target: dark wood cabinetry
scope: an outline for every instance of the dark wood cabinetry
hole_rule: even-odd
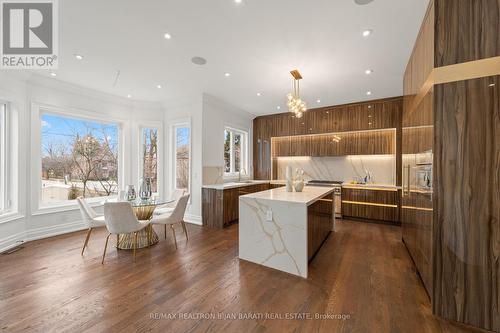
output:
[[[311,260],[317,252],[332,230],[332,224],[334,212],[332,203],[333,201],[333,194],[329,194],[309,206],[307,211],[308,217],[308,259]]]
[[[357,132],[348,132],[329,134],[307,135],[280,137],[276,137],[272,138],[272,157],[287,156],[334,156],[357,155],[365,155],[396,154],[396,130],[373,130],[375,131]]]
[[[342,216],[346,218],[364,219],[381,221],[395,223],[399,223],[399,214],[398,205],[399,199],[397,190],[381,189],[371,189],[343,187],[341,196],[342,200]]]
[[[337,133],[383,129],[401,129],[401,115],[403,104],[403,97],[396,97],[384,99],[308,110],[301,119],[296,118],[289,113],[276,114],[254,118],[253,131],[253,161],[254,179],[271,179],[272,162],[271,151],[271,138],[298,136],[302,136],[289,141],[285,138],[279,139],[279,152],[277,156],[333,156],[345,154],[361,154],[384,153],[393,150],[394,139],[389,143],[385,136],[380,137],[376,135],[372,137],[365,134],[342,134],[347,136],[343,143],[335,145],[330,138],[321,136],[313,140],[308,138],[303,135]],[[351,140],[355,140],[354,144],[346,144]],[[367,151],[356,149],[361,147]],[[367,139],[371,143],[366,145]],[[276,144],[273,143],[273,151]]]
[[[251,184],[247,186],[223,189],[202,188],[202,211],[203,225],[214,228],[223,228],[235,222],[239,219],[239,196],[260,191],[268,190],[270,185],[267,183],[262,184]]]
[[[500,0],[455,1],[445,0],[431,0],[404,77],[404,105],[402,135],[403,187],[401,202],[402,237],[431,298],[433,314],[455,321],[489,330],[500,331],[500,268],[498,264],[500,237],[500,180],[499,176],[500,136],[500,80],[498,67],[500,51],[498,24],[500,16]],[[422,185],[422,173],[432,179],[432,186]],[[431,159],[423,162],[421,157],[430,154]]]

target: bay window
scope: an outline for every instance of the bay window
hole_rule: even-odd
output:
[[[184,189],[189,192],[191,179],[190,180],[191,168],[191,129],[189,123],[183,123],[181,124],[177,124],[172,127],[173,131],[173,151],[174,155],[173,172],[174,173],[173,180],[173,189]]]
[[[142,128],[140,133],[141,139],[140,162],[140,174],[143,179],[151,179],[152,193],[158,193],[158,128]]]
[[[118,191],[119,132],[119,125],[112,123],[108,123],[96,120],[87,120],[47,113],[42,113],[40,117],[41,139],[41,173],[40,204],[45,205],[59,204],[82,196],[88,198],[116,195]]]
[[[10,202],[8,192],[9,188],[8,183],[9,155],[9,135],[8,131],[9,127],[7,126],[8,122],[7,103],[0,101],[0,214],[1,214],[9,210],[10,206]]]

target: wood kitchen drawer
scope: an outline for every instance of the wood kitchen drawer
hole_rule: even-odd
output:
[[[373,220],[393,222],[398,222],[399,218],[398,210],[397,206],[393,207],[383,206],[377,206],[372,204],[366,203],[358,203],[360,202],[352,203],[344,201],[342,203],[342,216],[346,218],[353,217],[351,218],[356,218]]]
[[[399,193],[397,190],[381,189],[372,189],[343,187],[341,196],[342,204],[342,216],[348,218],[354,218],[393,222],[399,223]]]
[[[363,202],[383,204],[390,204],[397,205],[398,199],[398,190],[382,190],[360,189],[348,188],[342,187],[342,200],[345,201]]]

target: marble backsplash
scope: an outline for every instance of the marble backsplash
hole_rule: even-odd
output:
[[[224,183],[223,172],[223,167],[221,166],[204,166],[203,169],[203,176],[202,174],[203,180],[202,178],[203,185],[213,185],[220,184]]]
[[[288,165],[292,166],[294,173],[297,168],[303,169],[305,180],[317,179],[322,180],[339,180],[348,182],[360,177],[364,177],[368,170],[372,176],[371,182],[381,184],[386,184],[395,185],[396,181],[396,159],[394,155],[352,155],[350,156],[326,157],[278,157],[273,172],[273,178],[281,180],[285,178],[285,170]]]

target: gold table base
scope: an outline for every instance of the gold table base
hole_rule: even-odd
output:
[[[141,230],[137,232],[137,249],[148,247],[156,244],[159,242],[159,238],[152,226],[153,225],[149,225]],[[134,232],[129,234],[120,234],[118,237],[117,249],[132,250],[134,247]],[[154,210],[156,206],[154,205],[149,205],[145,206],[135,207],[133,209],[136,216],[139,220],[149,220],[152,218]]]

